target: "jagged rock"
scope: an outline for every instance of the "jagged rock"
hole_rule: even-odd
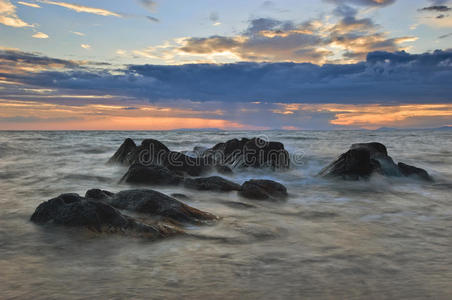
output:
[[[246,198],[258,200],[270,200],[275,201],[282,200],[287,197],[287,190],[285,186],[277,182],[270,180],[249,180],[244,183],[241,187],[239,194]]]
[[[137,148],[136,144],[135,143],[132,139],[129,138],[128,137],[118,149],[113,156],[109,159],[108,163],[116,163],[129,165],[128,159],[128,155]]]
[[[404,176],[415,177],[427,181],[433,181],[433,178],[423,169],[408,165],[401,162],[398,162],[398,167],[400,171]]]
[[[86,196],[87,198],[105,202],[114,207],[120,209],[128,210],[136,212],[143,213],[153,216],[158,216],[170,219],[174,221],[186,223],[193,223],[197,224],[218,219],[214,215],[189,206],[177,200],[162,193],[153,190],[147,189],[125,190],[114,194],[110,192],[96,189],[87,191]]]
[[[140,146],[137,146],[133,140],[128,137],[108,161],[110,163],[118,163],[130,166],[131,165],[136,163],[147,164],[160,164],[163,159],[170,151],[164,144],[157,140],[153,139],[147,139],[143,140]]]
[[[235,167],[258,167],[256,168],[268,166],[274,168],[288,168],[290,164],[289,154],[284,148],[284,144],[277,142],[268,142],[259,138],[254,138],[250,139],[246,138],[242,138],[241,140],[235,139],[230,140],[224,143],[219,143],[204,153],[204,155],[211,156],[218,162],[220,160],[220,164],[229,164]]]
[[[199,178],[186,178],[184,181],[184,187],[199,190],[222,191],[236,191],[240,190],[240,185],[230,181],[218,176],[211,176],[213,177]]]
[[[127,162],[129,166],[136,163],[147,165],[155,164],[153,165],[160,165],[166,156],[170,151],[164,144],[157,140],[153,139],[146,139],[142,141],[141,145],[137,147],[130,152],[127,157]]]
[[[120,181],[132,184],[153,185],[173,185],[178,184],[182,181],[182,177],[177,175],[173,172],[162,166],[154,165],[146,166],[136,163],[129,167],[129,169]]]
[[[374,142],[375,143],[365,143],[353,144],[349,150],[341,155],[333,162],[321,171],[318,175],[325,177],[336,177],[348,180],[368,179],[372,174],[377,173],[386,176],[407,176],[413,172],[422,178],[430,178],[426,171],[421,169],[425,174],[421,175],[422,172],[411,169],[415,167],[408,168],[403,164],[396,165],[393,160],[388,154],[386,147],[383,144]]]
[[[150,238],[159,238],[182,232],[174,228],[163,225],[150,225],[139,222],[131,217],[124,215],[110,205],[102,202],[90,200],[82,197],[77,194],[62,194],[62,195],[44,202],[39,205],[31,217],[31,221],[40,224],[52,223],[58,225],[77,227],[85,227],[91,230],[99,232],[123,232],[138,233]]]

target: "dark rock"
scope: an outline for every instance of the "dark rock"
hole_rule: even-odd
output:
[[[158,225],[150,225],[141,223],[130,217],[122,214],[117,210],[111,206],[102,202],[90,200],[82,197],[77,194],[63,194],[59,196],[42,203],[38,206],[31,217],[31,221],[40,224],[52,223],[58,225],[77,227],[85,227],[91,230],[99,232],[131,232],[144,234],[148,237],[155,238],[167,236],[175,233],[179,233],[180,231],[170,227]]]
[[[139,163],[145,165],[149,165],[153,164],[156,165],[160,165],[170,151],[164,144],[157,140],[153,139],[146,139],[142,141],[141,145],[137,147],[132,151],[128,154],[127,161],[129,165]]]
[[[216,171],[221,174],[232,174],[233,172],[231,168],[227,166],[223,165],[216,165],[215,168]]]
[[[398,162],[398,167],[400,171],[404,176],[415,177],[427,181],[433,181],[432,177],[423,169],[408,165],[401,162]]]
[[[348,180],[368,179],[372,174],[377,173],[386,176],[394,176],[398,177],[403,176],[408,176],[412,174],[417,174],[418,177],[425,178],[431,178],[423,169],[414,170],[418,168],[407,166],[411,168],[404,167],[408,165],[402,164],[402,168],[394,163],[393,159],[389,156],[386,148],[382,143],[367,143],[353,144],[349,150],[341,155],[333,162],[325,168],[319,173],[320,176],[329,177],[336,177]]]
[[[212,156],[218,164],[222,165],[227,164],[240,168],[247,167],[254,167],[258,168],[268,166],[274,168],[288,168],[290,164],[289,154],[284,148],[284,144],[277,142],[268,142],[259,138],[254,138],[250,139],[246,138],[242,138],[241,140],[235,139],[230,140],[224,143],[219,143],[204,153],[205,156]]]
[[[112,157],[110,158],[109,163],[118,163],[130,166],[131,165],[136,163],[147,164],[160,164],[163,159],[170,151],[164,144],[157,140],[153,139],[147,139],[143,140],[140,146],[137,146],[133,140],[129,138],[127,138]]]
[[[108,163],[115,163],[124,164],[128,165],[128,155],[137,148],[136,144],[135,143],[132,139],[129,138],[128,137],[118,149],[113,156],[109,159]]]
[[[145,166],[138,163],[131,165],[127,172],[120,181],[132,184],[153,185],[171,185],[178,184],[182,181],[182,177],[179,176],[169,170],[165,167],[156,165]]]
[[[366,179],[370,177],[373,172],[380,169],[380,164],[375,160],[371,159],[370,152],[367,148],[356,148],[350,150],[343,154],[335,161],[328,166],[320,172],[319,176],[332,177],[339,177],[343,179],[350,180],[358,180],[362,178]]]
[[[216,220],[217,217],[209,213],[198,210],[164,194],[150,189],[138,189],[136,190],[128,190],[113,194],[108,192],[95,190],[94,192],[91,190],[86,193],[87,198],[88,197],[96,196],[93,199],[105,202],[114,207],[120,209],[128,210],[136,212],[143,213],[153,216],[158,216],[170,219],[174,221],[186,223],[193,223],[197,224],[212,220]]]
[[[199,178],[186,178],[184,181],[184,187],[199,190],[223,191],[236,191],[240,190],[240,185],[230,181],[218,176],[211,176],[213,177]]]
[[[363,143],[351,144],[353,145],[349,148],[352,149],[360,149],[364,148],[368,150],[369,150],[371,156],[376,156],[374,155],[380,154],[385,156],[389,155],[388,154],[386,146],[380,143],[376,142],[372,142],[368,143]]]
[[[163,157],[162,165],[163,165],[170,170],[175,172],[179,172],[186,173],[191,176],[199,176],[210,169],[211,165],[207,163],[206,159],[196,157],[196,158],[188,156],[182,153],[178,152],[170,151],[167,155]]]
[[[244,183],[241,187],[239,194],[246,198],[258,200],[271,200],[275,201],[284,199],[287,195],[287,190],[285,186],[277,182],[270,180],[249,180]]]

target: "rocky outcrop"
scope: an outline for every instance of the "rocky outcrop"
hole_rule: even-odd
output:
[[[209,156],[214,157],[215,161],[221,161],[221,164],[229,164],[236,168],[253,167],[259,168],[261,167],[284,168],[288,168],[290,164],[289,154],[284,148],[284,144],[277,142],[269,142],[259,138],[254,138],[250,139],[246,138],[242,138],[241,140],[235,139],[230,140],[224,143],[220,143],[208,150],[204,152],[203,156]]]
[[[93,189],[86,192],[85,198],[103,202],[119,209],[132,211],[142,213],[156,217],[156,216],[173,221],[184,223],[191,223],[198,224],[218,219],[215,215],[196,209],[162,193],[153,190],[147,189],[126,190],[117,193],[113,193],[97,189]]]
[[[123,143],[112,157],[110,158],[109,163],[117,163],[133,167],[128,173],[139,171],[142,172],[151,172],[143,168],[139,169],[135,166],[139,164],[154,169],[156,168],[152,166],[162,166],[178,175],[200,176],[210,171],[216,171],[222,174],[232,174],[231,167],[236,168],[254,167],[257,168],[263,167],[280,168],[288,168],[290,164],[289,154],[284,148],[282,143],[272,141],[268,142],[259,138],[252,138],[233,139],[224,143],[220,143],[209,149],[201,147],[195,147],[191,152],[178,152],[172,151],[158,140],[152,139],[144,139],[139,147],[129,137]],[[129,179],[129,182],[135,182],[135,178]]]
[[[277,201],[284,200],[287,196],[287,190],[285,186],[277,182],[270,180],[257,180],[253,179],[245,182],[241,187],[239,194],[246,198],[257,200],[264,200]]]
[[[97,232],[118,232],[125,233],[140,234],[150,238],[160,238],[183,232],[171,226],[157,224],[151,225],[138,222],[134,218],[124,215],[110,205],[102,202],[92,200],[82,197],[77,194],[63,194],[59,196],[42,203],[38,206],[31,217],[31,221],[40,224],[46,224],[50,223],[58,225],[77,227],[84,227]]]
[[[426,180],[431,180],[431,178],[425,170],[406,165],[402,163],[396,165],[393,160],[388,154],[386,146],[380,143],[367,143],[353,144],[348,151],[342,154],[333,162],[321,171],[318,175],[325,177],[334,177],[349,180],[353,180],[368,179],[372,174],[377,173],[386,176],[397,176],[395,177],[416,175],[418,178]]]
[[[240,185],[228,180],[218,176],[211,176],[213,177],[199,178],[186,178],[184,181],[184,186],[191,189],[208,191],[236,191],[240,190]]]

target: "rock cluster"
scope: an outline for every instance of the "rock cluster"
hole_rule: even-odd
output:
[[[333,162],[321,171],[318,175],[325,177],[332,177],[341,178],[347,180],[351,180],[368,179],[372,174],[377,173],[386,176],[393,176],[397,177],[406,176],[412,177],[428,181],[432,181],[431,177],[425,170],[399,162],[397,165],[389,155],[386,148],[387,147],[380,143],[372,142],[374,143],[367,143],[353,144],[348,151],[342,154]]]

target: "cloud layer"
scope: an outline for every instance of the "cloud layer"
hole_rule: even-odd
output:
[[[353,64],[328,64],[321,66],[308,63],[255,63],[249,62],[219,65],[205,64],[193,64],[173,66],[149,65],[129,65],[126,69],[114,70],[99,65],[94,68],[89,67],[87,62],[80,62],[55,59],[18,51],[0,51],[0,61],[2,65],[0,76],[5,81],[18,82],[22,85],[38,88],[70,90],[79,94],[105,94],[120,95],[153,101],[183,99],[199,101],[246,102],[262,101],[269,102],[331,103],[427,103],[450,102],[452,93],[452,51],[438,51],[416,55],[403,52],[373,52],[368,54],[366,61]],[[31,69],[36,70],[30,73],[26,71]]]
[[[300,23],[269,18],[258,18],[250,20],[248,28],[238,35],[234,36],[228,36],[216,35],[208,37],[193,37],[176,39],[163,45],[153,46],[143,50],[135,51],[135,55],[156,59],[162,59],[167,61],[204,62],[224,62],[245,61],[268,62],[308,62],[320,64],[331,62],[345,62],[350,63],[365,59],[366,53],[374,51],[395,51],[408,49],[407,42],[414,42],[417,38],[413,36],[388,37],[386,33],[379,31],[380,27],[368,18],[359,18],[357,9],[344,5],[338,5],[334,11],[337,22],[331,23],[324,20],[315,19]]]

